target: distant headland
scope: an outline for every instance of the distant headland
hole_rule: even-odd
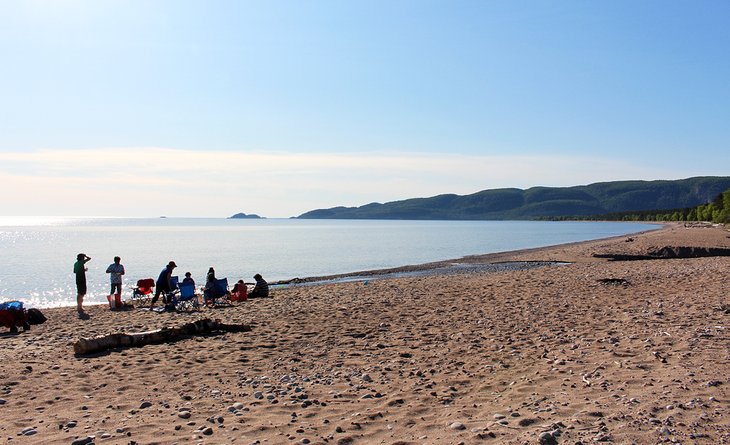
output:
[[[254,214],[237,213],[229,217],[228,219],[264,219],[264,218],[258,215]]]

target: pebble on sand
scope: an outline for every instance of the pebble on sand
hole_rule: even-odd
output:
[[[20,435],[27,436],[35,435],[37,432],[38,431],[34,428],[36,427],[27,427],[22,430],[21,429]]]

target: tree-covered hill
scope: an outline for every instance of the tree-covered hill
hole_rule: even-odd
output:
[[[730,177],[696,177],[680,180],[636,181],[617,181],[570,187],[535,187],[525,190],[513,188],[484,190],[470,195],[445,194],[427,198],[416,198],[385,203],[373,203],[358,207],[338,207],[314,210],[303,214],[297,218],[316,219],[362,219],[479,220],[534,219],[555,217],[599,215],[613,213],[662,209],[674,209],[695,207],[709,202],[730,187]]]

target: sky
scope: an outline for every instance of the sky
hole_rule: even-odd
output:
[[[187,216],[226,217],[242,211],[268,217],[291,217],[318,208],[353,206],[447,193],[467,194],[490,188],[577,185],[628,179],[654,180],[730,174],[730,1],[525,1],[338,0],[326,1],[4,0],[0,10],[0,216]]]

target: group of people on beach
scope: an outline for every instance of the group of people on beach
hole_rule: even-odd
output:
[[[269,296],[269,289],[268,284],[259,273],[254,275],[255,283],[246,283],[242,280],[238,280],[231,292],[225,289],[226,295],[233,301],[244,301],[250,298],[264,298]],[[83,253],[79,253],[73,269],[76,278],[77,296],[77,310],[80,318],[89,318],[83,308],[83,300],[87,292],[86,275],[87,269],[86,264],[92,258]],[[167,295],[174,290],[173,277],[173,271],[177,266],[174,261],[170,261],[161,271],[156,281],[156,288],[154,296],[151,301],[151,306],[155,306],[161,295],[163,298],[163,303],[167,303]],[[110,298],[115,297],[119,302],[122,292],[122,278],[125,273],[125,269],[119,256],[115,256],[112,263],[106,268],[106,273],[110,274]],[[214,290],[218,280],[216,277],[214,268],[210,267],[206,277],[206,282],[203,288],[204,303],[212,304],[215,298]],[[182,284],[195,286],[195,282],[190,271],[186,272]],[[252,291],[248,292],[247,284],[254,284]]]
[[[238,280],[230,294],[230,298],[235,301],[244,301],[248,298],[263,298],[269,296],[268,284],[259,273],[254,275],[255,283],[250,283],[255,285],[254,289],[249,294],[247,284],[242,280]],[[174,261],[170,261],[161,271],[156,282],[156,291],[150,305],[154,306],[162,294],[163,302],[165,302],[166,295],[173,290],[172,273],[177,266]],[[206,304],[211,304],[214,299],[214,291],[218,280],[215,274],[214,268],[210,267],[206,275],[206,282],[203,288],[204,300]],[[182,284],[185,285],[190,284],[195,286],[195,282],[190,272],[186,272]]]

